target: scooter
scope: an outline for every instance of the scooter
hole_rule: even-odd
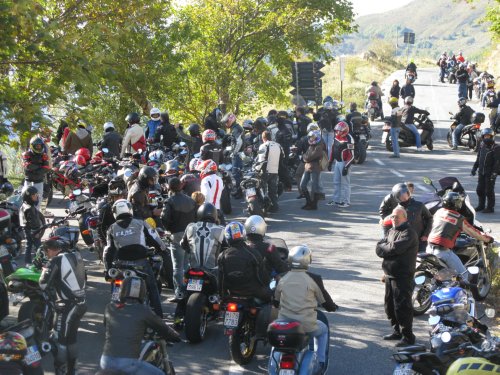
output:
[[[303,375],[321,375],[328,374],[329,348],[327,345],[326,360],[324,368],[320,368],[317,354],[314,350],[314,339],[306,334],[301,326],[300,322],[287,319],[279,319],[272,322],[268,328],[268,338],[269,342],[273,347],[269,358],[268,371],[268,375],[292,375],[296,374]],[[328,343],[330,340],[330,335],[329,324],[325,314],[319,310],[317,312],[317,319],[322,321],[328,328]]]
[[[432,121],[428,118],[429,114],[419,114],[414,120],[417,129],[421,130],[420,134],[421,136],[421,142],[422,146],[425,145],[431,152],[433,149],[433,141],[432,137],[434,130],[434,125]],[[398,141],[400,147],[411,147],[416,145],[415,136],[408,127],[403,124],[402,123]],[[389,133],[386,138],[385,144],[387,150],[392,152],[393,150],[392,142],[393,142],[392,138],[390,135],[390,127],[388,127],[383,129]]]

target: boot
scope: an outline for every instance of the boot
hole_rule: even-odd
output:
[[[313,198],[310,203],[309,207],[305,208],[307,210],[317,210],[317,203],[319,199],[318,194],[314,194],[313,197]]]
[[[300,208],[302,209],[309,210],[312,202],[311,199],[310,195],[308,190],[304,190],[302,193],[306,199],[306,203],[305,205]]]

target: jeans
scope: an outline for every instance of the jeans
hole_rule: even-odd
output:
[[[413,133],[415,137],[416,145],[417,149],[419,149],[422,147],[421,143],[421,139],[420,134],[418,131],[418,130],[414,124],[405,124],[406,127]]]
[[[467,83],[465,82],[463,83],[458,83],[458,97],[461,98],[467,98]]]
[[[231,171],[236,183],[236,190],[238,191],[241,189],[240,184],[242,180],[242,171],[243,164],[242,160],[238,154],[235,154],[232,158],[232,167]]]
[[[342,162],[336,161],[335,162],[333,173],[333,201],[340,203],[346,203],[350,204],[350,196],[351,192],[350,181],[350,170],[346,176],[341,175],[345,165],[345,162],[341,161]]]
[[[431,245],[430,249],[427,250],[427,252],[431,252],[433,254],[441,260],[451,269],[462,275],[464,279],[468,279],[468,274],[467,270],[460,259],[452,250],[443,248],[438,246]]]
[[[184,232],[172,233],[172,243],[170,248],[172,261],[173,265],[173,281],[175,293],[176,296],[179,296],[183,294],[183,287],[184,289],[183,280],[184,274],[187,269],[188,263],[188,258],[184,249],[180,246],[180,242],[183,238]]]
[[[441,68],[440,73],[440,81],[443,82],[444,82],[445,73],[446,71],[445,67],[441,67],[440,70]]]
[[[392,128],[390,129],[391,141],[392,139],[393,152],[394,156],[400,156],[400,149],[398,140],[401,129],[402,128],[396,127],[398,128]]]
[[[465,126],[464,124],[458,124],[453,132],[452,141],[452,146],[455,147],[459,145],[460,143],[460,136],[461,132]]]
[[[325,363],[326,361],[326,354],[328,342],[328,328],[324,322],[317,320],[317,326],[318,326],[316,330],[309,334],[314,337],[314,349],[318,357],[318,361]]]
[[[36,238],[31,234],[31,230],[25,228],[25,232],[27,243],[26,249],[25,252],[25,262],[26,264],[31,263],[32,259],[32,252],[36,252],[37,250],[41,245],[41,240],[40,238]]]
[[[100,362],[101,369],[106,370],[113,370],[120,371],[127,374],[134,375],[140,375],[144,374],[153,375],[162,375],[165,373],[151,364],[147,362],[138,360],[139,359],[127,358],[113,357],[102,355]]]
[[[329,132],[323,129],[321,132],[323,141],[324,141],[327,146],[327,152],[328,158],[331,154],[331,153],[334,141],[335,134],[333,130]]]
[[[308,187],[307,187],[310,180],[311,180],[312,184],[311,194],[319,193],[320,192],[319,188],[320,172],[309,171],[305,171],[302,177],[300,184],[300,188],[303,193],[307,192],[308,191]]]
[[[25,179],[24,188],[26,188],[30,186],[34,186],[37,190],[39,194],[39,198],[36,207],[37,205],[37,209],[40,209],[40,206],[42,199],[43,201],[44,182],[43,181],[38,183],[27,181]]]

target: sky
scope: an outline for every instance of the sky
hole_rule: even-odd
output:
[[[375,13],[381,13],[393,9],[402,7],[413,0],[351,0],[354,6],[354,10],[357,14],[356,17]]]

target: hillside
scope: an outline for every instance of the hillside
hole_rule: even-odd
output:
[[[405,29],[413,31],[416,35],[415,44],[410,51],[412,55],[436,57],[445,50],[450,51],[457,51],[462,50],[466,56],[475,57],[479,55],[483,49],[490,45],[490,36],[487,30],[487,25],[478,22],[485,14],[489,0],[477,0],[472,4],[468,4],[464,1],[442,0],[415,0],[406,6],[383,13],[359,17],[356,21],[359,26],[358,33],[349,35],[344,38],[344,43],[334,48],[338,54],[358,54],[366,51],[374,40],[382,39],[396,46],[396,39],[398,43],[398,55],[406,54],[406,46],[403,42],[402,34]]]

